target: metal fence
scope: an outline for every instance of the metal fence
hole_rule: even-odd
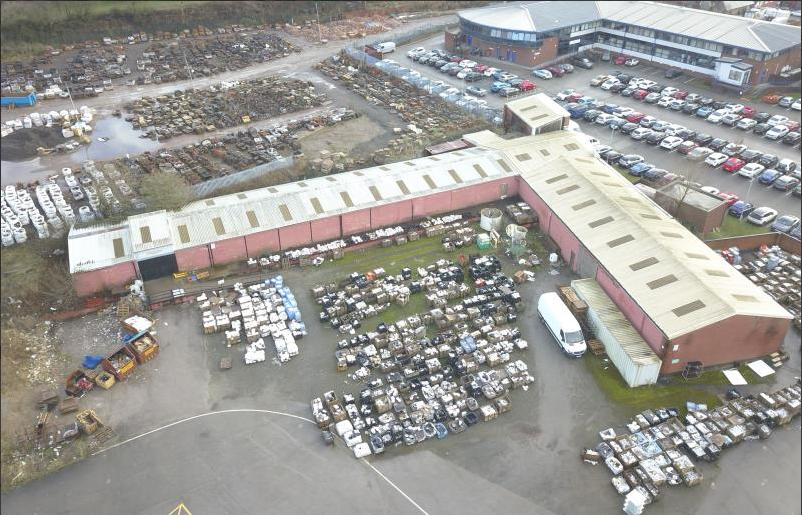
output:
[[[467,112],[492,124],[500,127],[503,123],[503,113],[501,109],[490,107],[484,100],[466,98],[465,90],[456,88],[441,81],[427,77],[414,70],[409,69],[395,63],[377,59],[356,48],[347,47],[346,52],[349,56],[365,64],[379,69],[388,74],[399,78],[433,96],[437,96],[446,101],[454,104]]]
[[[196,196],[202,197],[220,189],[251,180],[266,174],[294,166],[294,158],[290,156],[235,173],[228,175],[216,178],[194,185],[192,188]]]

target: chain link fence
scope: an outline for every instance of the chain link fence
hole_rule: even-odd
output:
[[[377,59],[354,47],[347,47],[346,52],[350,57],[359,61],[366,65],[377,68],[388,74],[399,78],[433,96],[437,96],[445,101],[454,104],[465,111],[496,126],[503,126],[503,113],[501,109],[491,107],[483,100],[469,96],[464,91],[438,80],[427,77],[416,71],[404,67],[396,63]]]

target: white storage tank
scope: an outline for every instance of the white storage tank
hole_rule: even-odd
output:
[[[494,230],[498,232],[501,230],[502,222],[502,213],[499,209],[493,208],[486,208],[481,211],[480,226],[483,230],[488,231]]]
[[[660,359],[604,291],[594,278],[571,281],[571,285],[579,297],[588,305],[587,322],[596,337],[603,345],[607,354],[627,384],[631,387],[653,384],[657,383],[662,363]]]

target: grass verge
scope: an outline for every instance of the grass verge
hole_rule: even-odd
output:
[[[39,455],[35,457],[30,454],[19,451],[12,442],[13,436],[3,434],[2,441],[2,462],[0,466],[1,487],[4,494],[27,483],[38,480],[48,475],[81,461],[89,456],[89,438],[84,436],[70,443],[61,445],[54,448],[47,448]]]
[[[725,214],[724,221],[719,230],[707,234],[704,239],[709,240],[751,235],[768,233],[770,231],[764,226],[757,226]]]
[[[586,365],[597,384],[610,401],[638,412],[648,409],[653,409],[661,407],[675,407],[684,415],[687,401],[706,404],[711,408],[722,404],[721,400],[714,394],[699,386],[680,384],[670,384],[666,386],[652,385],[630,388],[626,383],[616,368],[609,359],[603,358],[588,354],[585,358]]]

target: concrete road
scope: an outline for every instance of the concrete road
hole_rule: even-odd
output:
[[[357,392],[359,388],[335,370],[333,355],[338,334],[315,321],[318,308],[307,293],[311,285],[333,279],[326,265],[318,269],[284,271],[285,283],[294,289],[310,335],[300,341],[301,355],[282,366],[268,362],[245,367],[241,360],[242,348],[226,349],[220,334],[202,335],[199,311],[190,304],[159,311],[158,333],[164,348],[157,359],[141,367],[128,382],[105,392],[92,392],[83,400],[129,441],[49,477],[2,496],[0,503],[4,514],[103,513],[113,507],[126,513],[166,514],[182,502],[194,513],[316,513],[485,514],[489,512],[598,514],[620,512],[622,500],[611,487],[607,469],[582,464],[578,457],[581,447],[598,444],[597,431],[626,422],[634,414],[610,402],[598,388],[583,361],[566,359],[534,315],[535,301],[541,293],[570,282],[572,276],[538,273],[536,282],[520,287],[528,308],[519,316],[520,328],[531,348],[516,355],[528,363],[536,382],[526,391],[512,391],[513,411],[490,423],[480,423],[464,433],[412,447],[394,447],[361,463],[342,445],[326,449],[314,424],[287,415],[309,418],[309,400],[330,389]],[[648,509],[648,513],[801,513],[798,489],[800,479],[800,421],[797,417],[789,428],[779,429],[768,441],[746,442],[726,452],[716,464],[700,464],[705,480],[698,488],[665,488],[662,500]],[[104,325],[90,318],[64,325],[56,331],[66,351],[76,357],[107,352],[114,346],[113,316]],[[787,384],[800,372],[799,333],[792,331],[785,342],[792,359],[778,373],[777,386]],[[186,419],[216,410],[271,410],[285,414],[231,412]],[[234,357],[234,369],[222,373],[216,368],[221,356]]]

